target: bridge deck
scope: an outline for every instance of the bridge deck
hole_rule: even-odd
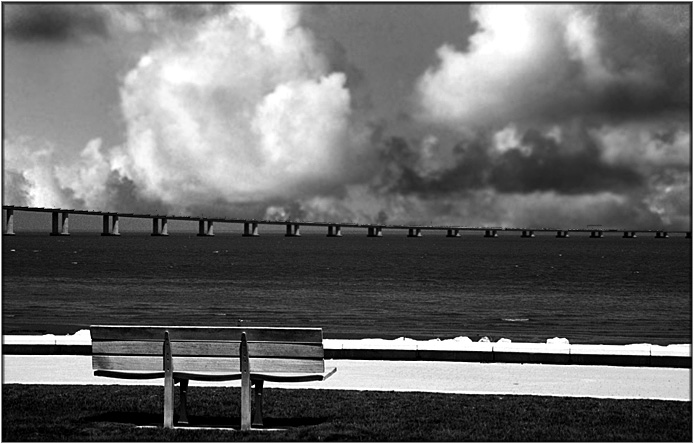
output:
[[[29,207],[23,206],[3,205],[3,210],[7,211],[7,223],[15,211],[60,214],[65,218],[69,214],[125,218],[134,218],[158,220],[166,220],[197,221],[201,223],[224,223],[269,225],[357,228],[400,230],[413,230],[413,232],[450,230],[456,232],[464,231],[507,232],[523,232],[530,235],[536,232],[591,233],[630,233],[634,235],[638,233],[655,233],[659,238],[661,233],[668,234],[685,234],[689,238],[692,231],[657,229],[603,228],[598,226],[585,228],[527,228],[493,226],[489,227],[476,227],[457,225],[414,225],[340,222],[289,220],[266,220],[195,216],[125,213],[102,211],[71,209]],[[54,222],[54,231],[58,230],[55,226],[57,218]]]

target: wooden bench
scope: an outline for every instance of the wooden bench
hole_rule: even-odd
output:
[[[128,379],[147,379],[164,378],[164,428],[173,428],[174,418],[174,385],[179,384],[180,399],[178,425],[188,424],[187,411],[187,389],[189,380],[208,381],[224,381],[241,380],[241,430],[249,430],[251,426],[262,427],[262,395],[264,382],[295,382],[322,381],[335,373],[337,368],[325,371],[322,328],[196,327],[134,326],[109,326],[95,325],[90,327],[92,342],[92,364],[95,376]],[[251,423],[251,388],[254,388],[255,414]]]

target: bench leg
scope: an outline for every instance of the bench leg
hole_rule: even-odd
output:
[[[251,386],[249,376],[250,375],[246,374],[242,377],[241,394],[241,431],[247,431],[251,429]]]
[[[263,387],[264,381],[260,380],[255,382],[254,392],[255,396],[255,410],[253,418],[252,427],[263,427],[263,418],[262,405]]]
[[[163,424],[164,428],[173,429],[174,403],[174,389],[173,366],[169,331],[167,329],[164,334],[163,353],[164,387],[164,419]]]
[[[189,381],[188,379],[181,379],[180,382],[179,392],[180,396],[179,415],[178,424],[188,425],[187,410],[187,393]]]
[[[173,428],[174,396],[174,382],[172,377],[169,373],[165,376],[164,393],[164,428],[174,429]]]
[[[242,332],[239,352],[240,360],[241,382],[241,404],[240,408],[241,422],[241,431],[247,431],[251,429],[251,391],[250,368],[249,361],[248,346],[245,332]]]

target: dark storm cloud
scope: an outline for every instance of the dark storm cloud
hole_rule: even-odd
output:
[[[391,189],[406,194],[415,194],[423,196],[432,196],[489,188],[505,193],[553,192],[567,195],[589,193],[626,191],[642,186],[645,180],[638,172],[626,166],[606,164],[602,161],[599,149],[587,136],[583,142],[584,146],[568,149],[551,137],[547,137],[532,129],[523,134],[520,145],[499,153],[490,148],[491,140],[480,135],[468,141],[460,142],[453,150],[455,156],[454,164],[444,166],[435,174],[423,174],[418,166],[420,161],[416,150],[405,139],[394,137],[386,142],[383,157]]]
[[[636,97],[635,102],[641,97],[647,106],[658,108],[686,108],[690,107],[691,89],[691,4],[644,4],[625,7],[615,7],[615,5],[602,5],[595,8],[600,12],[596,15],[598,37],[603,48],[603,56],[615,72],[621,73],[640,72],[651,77],[654,81],[654,91],[646,91],[647,95],[639,95],[639,90],[629,91]],[[630,103],[626,103],[624,108],[628,111]],[[649,112],[644,106],[643,111]]]
[[[395,191],[407,194],[412,193],[430,195],[439,195],[471,189],[479,189],[486,185],[492,161],[484,144],[479,140],[472,140],[463,145],[459,145],[454,148],[456,156],[455,165],[450,169],[442,171],[438,174],[431,176],[423,174],[418,167],[420,160],[418,149],[402,137],[392,137],[384,143],[385,149],[382,153],[382,160],[386,166],[385,181],[390,184],[391,191]]]
[[[211,16],[220,14],[229,9],[228,5],[220,4],[57,4],[4,4],[4,36],[21,41],[37,41],[58,42],[78,40],[88,37],[108,38],[112,34],[120,31],[133,32],[144,30],[158,32],[157,28],[175,25],[194,24]]]
[[[4,36],[15,40],[60,42],[81,38],[85,36],[108,37],[108,25],[106,16],[97,8],[88,4],[73,5],[57,4],[5,4],[4,9]]]
[[[584,146],[577,150],[564,150],[553,138],[543,137],[537,130],[529,130],[523,136],[522,145],[531,149],[529,156],[518,149],[510,149],[492,162],[489,177],[489,183],[500,192],[516,192],[553,191],[564,194],[572,194],[605,191],[619,192],[640,186],[642,182],[640,175],[627,167],[610,165],[601,162],[599,149],[589,139],[585,139]]]
[[[588,8],[591,17],[596,20],[595,37],[599,42],[601,62],[610,72],[611,79],[605,81],[601,88],[592,91],[578,111],[584,113],[595,112],[602,119],[618,120],[645,116],[649,117],[661,112],[687,112],[691,106],[691,5],[680,4],[658,5],[645,5],[598,5]]]
[[[181,22],[193,22],[201,20],[213,15],[221,13],[228,9],[228,5],[220,4],[168,4],[166,8],[162,8],[170,19]]]

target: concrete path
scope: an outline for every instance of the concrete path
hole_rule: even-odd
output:
[[[324,382],[283,384],[267,382],[265,387],[358,390],[406,391],[476,394],[505,394],[613,398],[631,398],[691,401],[691,369],[634,367],[534,364],[521,364],[412,361],[326,360],[326,368],[338,367],[337,373]],[[3,360],[3,383],[38,384],[120,384],[163,385],[162,380],[132,381],[92,376],[91,356],[41,355],[4,355]],[[213,383],[191,381],[191,386],[238,386],[241,382]]]

